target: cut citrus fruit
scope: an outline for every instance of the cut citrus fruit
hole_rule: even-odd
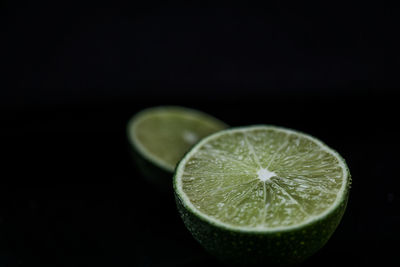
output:
[[[128,139],[133,148],[142,170],[146,176],[156,176],[150,179],[160,180],[159,175],[163,176],[165,173],[171,177],[177,163],[190,148],[203,137],[215,132],[227,128],[226,124],[209,115],[199,111],[182,107],[174,106],[163,106],[145,109],[134,116],[128,123],[127,129],[128,133]],[[170,184],[170,179],[167,183]]]
[[[178,207],[185,224],[195,238],[209,251],[224,261],[236,263],[251,264],[268,263],[282,265],[300,262],[315,252],[325,244],[338,225],[344,212],[349,194],[350,174],[345,162],[339,154],[314,137],[296,131],[274,126],[250,126],[221,131],[203,139],[186,154],[177,167],[174,178],[174,189]]]

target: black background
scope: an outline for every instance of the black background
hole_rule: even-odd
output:
[[[1,184],[0,225],[0,266],[186,266],[219,265],[214,259],[206,254],[185,229],[176,212],[172,196],[158,191],[142,179],[131,159],[125,131],[126,122],[135,113],[145,107],[170,104],[187,106],[205,111],[233,126],[257,124],[275,124],[304,131],[319,138],[335,149],[346,159],[353,177],[353,184],[348,208],[342,222],[332,238],[322,250],[305,262],[304,266],[340,266],[345,263],[364,265],[395,263],[400,237],[400,197],[398,178],[398,93],[396,35],[395,10],[383,5],[341,3],[290,7],[277,3],[260,9],[241,6],[218,8],[168,5],[151,1],[148,5],[115,1],[107,4],[78,5],[68,2],[62,4],[6,2],[1,9],[2,71],[0,89]]]

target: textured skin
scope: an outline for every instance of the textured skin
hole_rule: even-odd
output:
[[[198,242],[209,252],[225,263],[237,265],[248,265],[283,266],[292,265],[303,261],[324,246],[337,227],[345,211],[349,195],[350,179],[349,178],[346,192],[340,204],[327,216],[298,229],[271,233],[258,233],[234,231],[224,229],[220,226],[216,226],[198,216],[185,206],[180,197],[176,193],[175,196],[178,210],[187,228]]]
[[[148,112],[152,112],[152,110],[177,110],[178,112],[185,113],[191,115],[200,116],[202,120],[206,120],[210,123],[211,122],[222,129],[229,127],[225,123],[215,118],[208,114],[204,113],[200,111],[178,106],[160,106],[143,110],[134,115],[128,123],[127,128],[127,140],[129,144],[128,146],[130,149],[130,153],[134,162],[145,180],[156,186],[159,191],[166,192],[172,196],[172,188],[171,181],[174,173],[172,169],[167,168],[163,167],[155,161],[151,161],[148,157],[145,156],[143,151],[141,152],[139,148],[132,139],[130,129],[130,125],[141,116],[141,114]]]

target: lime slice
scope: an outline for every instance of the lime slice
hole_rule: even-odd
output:
[[[162,106],[145,109],[134,116],[128,123],[127,129],[128,133],[128,139],[136,154],[140,157],[142,169],[146,169],[144,173],[153,176],[158,176],[154,170],[150,171],[147,169],[156,168],[161,172],[165,172],[171,176],[177,163],[190,148],[201,139],[210,134],[220,130],[225,129],[227,125],[215,118],[202,112],[196,110],[175,106]],[[152,178],[157,179],[157,177]]]
[[[344,212],[348,197],[350,181],[350,175],[345,162],[339,154],[317,139],[300,132],[273,126],[252,126],[221,131],[202,140],[182,159],[177,168],[174,179],[174,187],[178,208],[187,227],[198,241],[208,250],[224,261],[248,264],[260,263],[287,264],[300,262],[315,252],[325,244],[338,225]]]

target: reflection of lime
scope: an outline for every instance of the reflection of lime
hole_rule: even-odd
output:
[[[203,139],[187,153],[178,166],[174,178],[174,187],[178,208],[187,227],[198,241],[209,251],[224,261],[237,263],[252,264],[262,263],[283,265],[300,262],[315,252],[325,244],[339,223],[345,210],[349,192],[350,176],[347,166],[339,154],[315,138],[299,132],[274,126],[252,126],[221,131]]]
[[[189,149],[203,137],[227,127],[224,123],[211,116],[197,110],[174,106],[163,106],[146,109],[140,112],[133,117],[128,123],[127,129],[128,133],[128,138],[135,152],[136,156],[140,157],[139,161],[142,167],[145,166],[142,170],[148,175],[159,175],[159,173],[168,173],[171,177],[177,163]],[[159,179],[159,177],[150,177],[153,179]]]

